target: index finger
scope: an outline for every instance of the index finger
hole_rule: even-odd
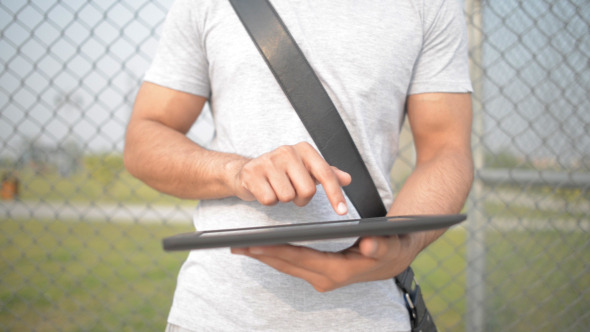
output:
[[[348,184],[350,181],[350,177],[347,173],[330,166],[316,150],[308,144],[306,150],[302,155],[304,163],[312,176],[323,187],[328,199],[333,207],[334,211],[340,215],[344,215],[349,212],[344,195],[341,187]]]

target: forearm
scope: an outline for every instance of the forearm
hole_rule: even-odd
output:
[[[215,199],[235,196],[246,201],[257,201],[264,205],[273,205],[279,202],[292,202],[298,206],[305,206],[315,194],[317,183],[323,187],[334,210],[341,215],[348,213],[341,187],[350,184],[350,175],[329,165],[317,151],[309,143],[301,142],[297,144],[282,146],[253,158],[248,158],[235,154],[224,153],[207,150],[188,139],[186,135],[200,114],[207,98],[146,82],[139,89],[127,130],[124,155],[125,166],[131,174],[157,190],[177,197],[191,199]]]
[[[210,199],[227,197],[233,195],[229,175],[236,173],[230,169],[240,167],[247,159],[238,155],[222,153],[208,150],[191,141],[182,133],[172,129],[156,121],[144,120],[131,122],[127,131],[124,158],[126,167],[130,173],[150,186],[157,190],[177,197],[189,199]]]
[[[465,203],[473,181],[473,165],[470,152],[462,150],[442,151],[430,160],[418,163],[415,169],[405,183],[388,211],[388,215],[444,214],[454,214],[460,212]],[[411,246],[416,255],[443,234],[445,230],[413,233],[409,236]]]

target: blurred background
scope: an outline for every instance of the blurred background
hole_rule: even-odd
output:
[[[125,128],[137,89],[156,49],[160,28],[172,0],[62,0],[0,0],[0,329],[6,331],[163,331],[178,270],[187,253],[165,253],[161,248],[162,237],[192,229],[191,216],[196,203],[159,194],[131,177],[123,168],[122,155]],[[494,0],[463,0],[469,32],[474,108],[473,148],[477,175],[466,210],[468,222],[451,230],[419,257],[414,266],[440,331],[586,331],[590,325],[590,43],[590,2],[586,0]],[[415,156],[409,133],[404,127],[402,151],[391,175],[398,189],[411,170]],[[190,132],[191,138],[205,146],[213,134],[210,115],[207,111]]]

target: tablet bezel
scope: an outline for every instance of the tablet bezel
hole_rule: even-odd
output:
[[[242,228],[212,230],[179,234],[165,238],[162,242],[164,250],[169,251],[207,249],[229,247],[245,247],[284,244],[294,242],[323,240],[369,236],[383,236],[446,228],[466,220],[466,215],[460,214],[452,215],[433,215],[382,217],[328,221]]]

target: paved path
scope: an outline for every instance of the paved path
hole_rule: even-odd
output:
[[[64,202],[20,201],[0,201],[0,218],[35,219],[53,219],[77,221],[144,223],[170,223],[192,225],[192,214],[193,208],[161,205],[131,205],[102,203],[98,204],[88,203]],[[572,218],[548,221],[540,220],[499,218],[489,217],[486,223],[487,230],[510,231],[557,230],[568,232],[584,231],[590,233],[590,218],[583,220],[579,220]],[[465,223],[460,226],[465,227]]]
[[[143,223],[181,223],[192,224],[192,208],[161,205],[154,206],[100,203],[56,202],[28,201],[0,201],[0,218],[37,219],[54,219],[78,221],[93,221],[120,222]]]
[[[523,189],[522,191],[514,190],[510,190],[488,191],[483,198],[486,203],[496,203],[539,210],[550,211],[566,211],[573,213],[587,214],[590,219],[590,199],[586,197],[581,196],[576,199],[568,199],[560,197],[556,195],[541,193],[536,193]]]

